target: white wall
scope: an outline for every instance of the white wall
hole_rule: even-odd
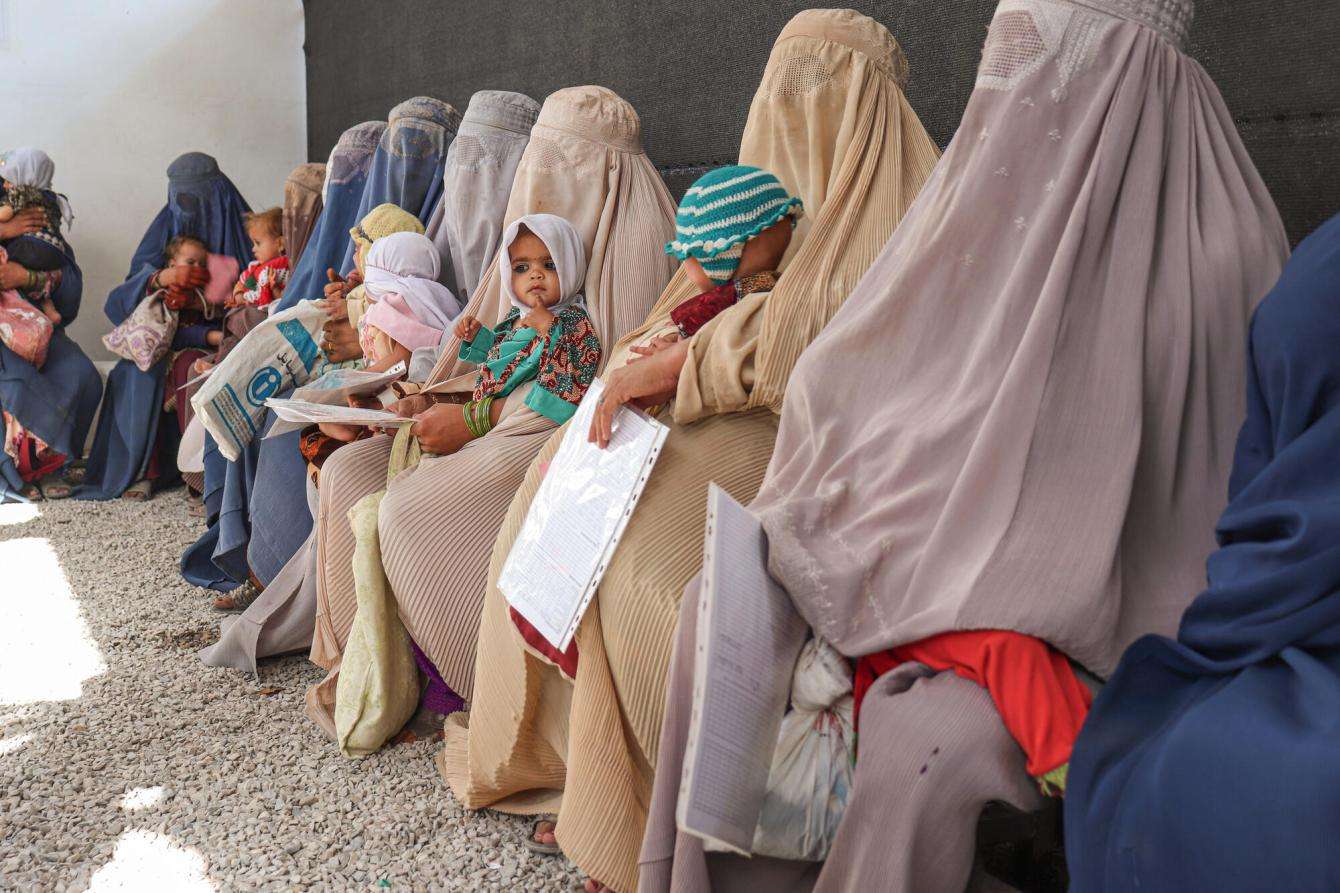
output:
[[[166,166],[180,153],[198,149],[214,156],[254,209],[281,204],[284,179],[306,157],[304,21],[300,0],[0,0],[0,149],[29,144],[47,151],[56,164],[55,187],[69,196],[77,219],[68,235],[85,276],[83,307],[70,332],[95,361],[109,358],[99,339],[111,327],[101,310],[106,293],[124,278],[133,249],[166,198]]]

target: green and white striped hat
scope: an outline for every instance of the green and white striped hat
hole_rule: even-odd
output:
[[[687,191],[677,210],[675,239],[666,245],[666,252],[682,260],[693,257],[698,260],[706,273],[714,282],[725,283],[733,275],[746,242],[788,215],[795,221],[804,213],[801,199],[789,195],[776,176],[760,168],[744,165],[732,165],[712,170],[700,177]]]

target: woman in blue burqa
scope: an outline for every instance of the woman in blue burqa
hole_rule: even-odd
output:
[[[1227,507],[1217,525],[1218,548],[1208,560],[1208,585],[1183,616],[1176,641],[1151,635],[1132,644],[1096,702],[1073,751],[1066,801],[1066,847],[1074,890],[1340,890],[1340,853],[1331,839],[1340,822],[1340,460],[1340,217],[1335,217],[1302,242],[1254,316],[1249,339],[1247,415],[1237,442]]]
[[[275,438],[255,437],[235,462],[226,461],[209,438],[206,443],[204,496],[209,529],[182,555],[181,572],[189,583],[227,593],[249,583],[237,607],[243,607],[295,553],[311,531],[311,517],[304,497],[306,465],[298,448],[298,432]],[[371,209],[388,202],[410,211],[426,222],[442,193],[443,166],[462,117],[452,105],[427,97],[415,97],[393,107],[369,157],[369,125],[359,125],[344,134],[328,161],[329,192],[350,192],[360,181],[364,186],[348,219],[337,222],[333,216],[349,206],[348,195],[328,195],[321,236],[329,232],[339,244],[340,262],[331,267],[346,275],[353,269],[353,246],[348,232]],[[356,333],[345,319],[328,321],[322,345],[330,359],[341,363],[361,356]],[[322,298],[327,278],[324,266],[313,287],[302,281],[286,290],[287,301]],[[266,503],[256,509],[264,516],[268,535],[252,540],[252,492]],[[274,420],[267,412],[258,428],[265,433]],[[343,184],[336,184],[336,170],[351,170]],[[233,599],[224,598],[221,607],[233,607]]]
[[[175,462],[181,430],[165,410],[171,353],[145,372],[128,359],[121,359],[110,373],[93,446],[88,460],[86,481],[75,493],[76,499],[114,499],[136,485],[158,490],[175,484],[181,479]],[[201,239],[209,253],[233,257],[242,269],[252,256],[242,216],[251,209],[212,156],[193,151],[179,157],[168,166],[168,200],[150,225],[133,256],[126,280],[110,292],[104,305],[105,314],[114,325],[123,322],[147,295],[149,283],[164,268],[166,247],[175,237],[187,235]]]
[[[45,362],[39,369],[0,343],[0,435],[8,449],[0,449],[0,500],[68,497],[71,484],[83,470],[77,465],[102,393],[102,381],[94,365],[65,331],[78,315],[82,296],[82,274],[66,236],[35,207],[0,224],[0,243],[10,260],[0,266],[0,289],[21,288],[35,279],[50,280],[50,296],[61,320],[51,337]],[[48,207],[68,209],[68,204],[51,189],[54,165],[40,149],[18,149],[6,156],[2,165],[27,165],[40,169],[40,175],[30,180],[41,189]],[[26,464],[61,465],[38,481],[24,479],[18,464]],[[28,450],[30,454],[18,463],[11,451]]]

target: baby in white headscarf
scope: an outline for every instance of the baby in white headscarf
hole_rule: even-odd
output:
[[[503,295],[513,307],[495,329],[488,329],[472,316],[462,316],[455,325],[455,335],[461,340],[460,359],[480,364],[472,401],[465,408],[467,426],[476,437],[486,434],[496,419],[490,409],[494,399],[504,397],[526,381],[534,382],[524,401],[528,407],[561,425],[571,417],[596,375],[603,349],[585,308],[582,290],[587,260],[580,236],[568,220],[549,214],[530,214],[512,222],[504,232],[498,261]]]
[[[414,351],[423,348],[438,348],[449,332],[462,306],[451,290],[437,281],[442,257],[433,242],[418,232],[398,232],[378,238],[367,251],[363,267],[363,292],[370,304],[358,323],[360,342],[370,371],[385,371],[402,361],[408,364]],[[323,424],[318,427],[322,433],[341,441],[348,441],[367,434],[367,429],[344,425]],[[383,402],[380,398],[350,396],[349,405],[380,409]]]
[[[461,309],[460,303],[450,289],[436,281],[440,268],[440,253],[431,240],[419,233],[399,232],[379,238],[369,249],[365,263],[363,289],[370,303],[359,323],[360,339],[371,371],[380,371],[404,360],[407,364],[414,349],[439,347]]]

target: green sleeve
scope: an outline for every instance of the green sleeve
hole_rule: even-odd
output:
[[[482,326],[470,342],[461,344],[458,354],[459,359],[478,364],[484,363],[487,359],[496,336],[493,330]]]

